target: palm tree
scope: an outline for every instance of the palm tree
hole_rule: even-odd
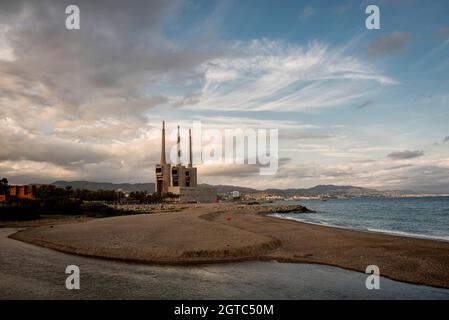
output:
[[[2,190],[3,190],[3,193],[6,197],[6,194],[9,188],[8,181],[6,178],[2,178],[0,181],[0,185]]]
[[[66,186],[65,189],[67,198],[70,198],[73,192],[72,187],[73,186]]]

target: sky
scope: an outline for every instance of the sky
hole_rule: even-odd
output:
[[[275,175],[261,176],[256,164],[197,163],[200,183],[241,185],[260,189],[310,187],[320,184],[352,185],[386,190],[403,189],[425,192],[449,193],[449,7],[448,1],[391,0],[369,1],[342,0],[338,1],[189,1],[185,0],[123,1],[0,1],[0,176],[7,177],[10,183],[47,183],[57,180],[85,180],[101,182],[154,182],[154,165],[160,160],[160,130],[162,119],[167,123],[169,149],[176,143],[175,130],[178,124],[184,129],[191,128],[194,121],[201,121],[202,127],[222,130],[229,128],[252,129],[278,129],[278,147],[279,167]],[[380,30],[367,30],[365,9],[370,3],[380,7]],[[80,7],[80,30],[67,30],[65,9],[71,3]]]

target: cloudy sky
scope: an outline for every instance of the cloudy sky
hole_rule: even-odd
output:
[[[164,119],[170,132],[178,123],[184,128],[192,127],[192,121],[200,121],[204,127],[223,129],[228,128],[279,129],[279,170],[275,176],[260,176],[258,169],[251,165],[199,164],[200,183],[231,184],[261,188],[309,187],[319,184],[348,184],[385,189],[409,189],[434,192],[449,192],[449,5],[448,1],[391,0],[363,2],[354,0],[330,1],[120,1],[0,1],[0,176],[6,176],[11,183],[49,182],[60,179],[117,182],[154,182],[154,165],[160,157],[159,125]],[[381,30],[365,29],[365,7],[373,2],[381,9]],[[65,7],[76,3],[81,11],[81,30],[65,29]],[[175,143],[171,136],[167,145]]]

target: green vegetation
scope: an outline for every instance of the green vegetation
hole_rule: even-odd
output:
[[[131,192],[129,195],[128,199],[137,201],[140,203],[159,203],[165,200],[166,199],[174,199],[178,197],[179,196],[172,193],[167,193],[162,195],[158,193],[149,194],[145,192]]]
[[[40,207],[40,202],[37,200],[24,199],[20,201],[9,201],[4,203],[0,203],[0,221],[22,221],[38,219],[40,215],[41,208]]]
[[[81,212],[85,215],[89,217],[99,218],[116,216],[132,214],[138,214],[138,212],[133,211],[117,210],[111,207],[101,203],[89,202],[85,203],[83,203],[81,207]]]
[[[5,195],[7,194],[9,190],[9,186],[8,181],[6,178],[2,178],[1,180],[0,178],[0,195]]]
[[[173,194],[162,195],[157,193],[133,192],[127,197],[122,191],[106,190],[99,190],[95,191],[80,189],[72,190],[72,187],[58,188],[51,186],[41,186],[36,189],[35,199],[11,199],[0,204],[0,221],[21,221],[37,219],[42,215],[52,215],[56,216],[67,215],[83,215],[91,217],[106,217],[133,214],[138,212],[120,210],[114,209],[106,204],[121,203],[125,201],[130,201],[136,203],[159,203],[163,201],[167,198],[176,198],[177,196]],[[0,194],[6,194],[9,182],[5,179],[0,179]]]
[[[37,188],[36,193],[36,198],[44,200],[53,199],[76,199],[84,201],[94,201],[115,202],[119,201],[125,197],[124,193],[119,191],[109,190],[98,190],[94,191],[82,189],[71,190],[73,189],[69,186],[64,188],[57,188],[53,186],[44,185]]]

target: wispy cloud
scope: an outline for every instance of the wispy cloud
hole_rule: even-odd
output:
[[[359,109],[363,109],[368,107],[374,104],[374,101],[370,100],[367,100],[363,102],[356,107]]]
[[[166,120],[170,131],[180,124],[182,129],[192,126],[192,120],[200,120],[205,128],[279,129],[280,169],[276,176],[261,179],[256,166],[227,167],[219,165],[201,165],[200,182],[246,185],[261,187],[296,187],[327,183],[394,187],[433,184],[442,187],[449,184],[447,142],[444,120],[447,115],[448,96],[444,89],[445,77],[419,78],[425,85],[412,86],[401,70],[413,63],[413,59],[404,61],[367,59],[400,53],[410,42],[411,34],[417,41],[426,37],[407,21],[394,26],[411,33],[396,32],[377,39],[370,47],[372,56],[364,55],[365,34],[357,35],[350,30],[341,31],[341,15],[327,15],[330,27],[314,32],[292,30],[290,22],[280,23],[281,14],[266,22],[266,14],[247,5],[222,1],[198,11],[198,6],[182,0],[127,1],[123,2],[77,0],[81,10],[81,31],[72,33],[63,28],[64,7],[69,1],[42,1],[18,0],[0,2],[0,176],[7,176],[12,183],[46,182],[57,179],[80,179],[117,182],[154,182],[154,165],[159,159],[161,121]],[[434,31],[445,25],[445,20],[426,29],[427,35],[435,39],[423,42],[422,53],[426,53],[439,41],[436,51],[425,59],[443,69],[448,66],[444,53],[448,47],[447,28],[441,28],[436,39]],[[321,7],[313,2],[309,2],[291,12],[287,6],[276,6],[297,23],[313,26]],[[360,25],[360,3],[347,0],[338,11],[355,26]],[[244,33],[224,25],[241,26],[234,13],[242,9],[253,16]],[[392,96],[406,105],[411,92],[412,96],[426,94],[405,108],[396,108]],[[267,35],[286,38],[261,38],[261,25],[271,30]],[[176,143],[175,133],[167,139],[167,150]],[[420,136],[406,136],[401,133],[419,131]],[[431,66],[418,70],[424,74],[432,71]],[[438,148],[430,146],[431,142],[440,140]],[[379,111],[369,108],[374,102]],[[412,116],[416,121],[407,124]]]
[[[277,41],[264,40],[236,43],[235,50],[240,55],[210,60],[202,64],[198,70],[204,77],[203,84],[195,103],[183,106],[192,109],[203,109],[237,111],[309,111],[322,108],[342,106],[362,100],[374,94],[379,86],[395,84],[395,80],[385,75],[374,67],[346,53],[345,48],[331,48],[323,43],[315,42],[311,43],[307,46],[303,46]]]
[[[406,151],[402,151],[392,152],[386,156],[394,160],[404,160],[411,159],[423,156],[425,152],[417,150],[416,151],[404,150]]]
[[[401,52],[406,46],[410,40],[411,37],[409,33],[396,31],[391,34],[387,36],[380,37],[368,46],[368,55],[372,57],[381,57],[396,54]]]
[[[315,14],[315,10],[314,9],[311,5],[306,5],[308,6],[305,6],[301,14],[302,19],[303,18],[307,18],[313,16]]]

